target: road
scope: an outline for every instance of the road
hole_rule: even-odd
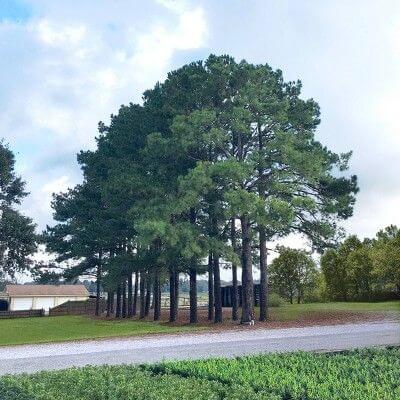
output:
[[[256,329],[201,333],[190,333],[159,336],[150,336],[139,338],[120,338],[49,344],[0,347],[0,375],[26,372],[31,373],[36,371],[61,369],[74,366],[112,364],[145,363],[176,359],[195,359],[209,357],[232,357],[251,354],[271,352],[285,352],[297,350],[314,351],[332,351],[363,347],[391,345],[400,345],[400,323],[393,321],[382,321],[384,322],[282,329]]]

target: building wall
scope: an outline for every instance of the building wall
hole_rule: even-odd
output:
[[[31,297],[23,297],[19,298],[10,298],[10,305],[9,310],[11,311],[24,310],[28,310],[33,309],[33,302],[32,304],[33,298]]]
[[[9,305],[10,303],[10,311],[22,310],[39,309],[44,309],[47,311],[51,308],[66,302],[69,301],[74,301],[85,300],[89,297],[77,296],[64,297],[54,296],[28,296],[26,297],[20,297],[10,298]]]

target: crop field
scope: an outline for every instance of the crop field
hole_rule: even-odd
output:
[[[118,400],[161,399],[165,400],[180,399],[202,399],[207,400],[218,399],[315,400],[398,400],[400,396],[400,348],[359,350],[333,354],[297,353],[253,356],[234,359],[215,359],[195,361],[170,362],[157,365],[89,367],[52,372],[45,372],[33,375],[11,376],[0,378],[0,400]]]

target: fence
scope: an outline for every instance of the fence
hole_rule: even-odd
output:
[[[43,309],[39,309],[41,310],[26,310],[6,311],[0,311],[0,319],[15,318],[37,317],[41,317],[45,315]]]
[[[96,299],[92,298],[87,299],[89,300],[77,301],[68,301],[53,308],[49,309],[49,316],[72,315],[77,315],[94,314],[96,305]],[[103,299],[101,299],[100,304],[100,313],[103,313],[106,309],[106,301]]]

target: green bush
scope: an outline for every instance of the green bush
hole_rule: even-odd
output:
[[[385,350],[379,350],[375,349],[354,351],[338,354],[320,354],[300,352],[282,355],[278,354],[252,356],[231,360],[223,359],[168,363],[155,367],[161,372],[181,375],[222,382],[228,385],[234,384],[252,388],[256,393],[280,399],[305,400],[400,400],[400,348]]]
[[[271,293],[268,297],[268,303],[270,307],[279,307],[284,304],[284,300],[277,294],[275,293]]]
[[[0,400],[153,400],[157,399],[168,400],[226,399],[234,400],[400,400],[400,348],[387,349],[361,350],[335,354],[320,354],[299,352],[287,354],[258,355],[233,359],[213,359],[194,361],[168,362],[156,365],[87,367],[53,372],[44,372],[32,375],[8,376],[0,378]]]

